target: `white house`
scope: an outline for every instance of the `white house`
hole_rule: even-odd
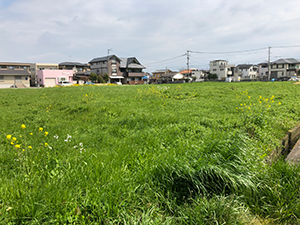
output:
[[[230,65],[229,66],[228,61],[224,60],[213,60],[215,61],[210,61],[210,71],[209,69],[210,74],[217,74],[218,78],[218,80],[224,80],[228,77],[232,77],[233,75],[233,71],[232,71],[235,66],[234,65]]]
[[[240,64],[238,65],[237,66],[237,67],[239,71],[241,74],[242,78],[253,79],[259,78],[258,77],[258,66],[251,64]]]

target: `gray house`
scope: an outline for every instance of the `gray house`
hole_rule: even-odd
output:
[[[110,79],[110,83],[114,83],[119,82],[123,84],[143,84],[144,82],[142,78],[145,74],[142,70],[146,68],[134,57],[126,58],[120,58],[115,55],[107,55],[109,56],[94,58],[89,62],[90,68],[91,73],[94,73],[103,76],[104,74],[108,74]]]

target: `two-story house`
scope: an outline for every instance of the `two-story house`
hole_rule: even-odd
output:
[[[120,69],[121,72],[123,77],[125,78],[123,82],[123,83],[132,85],[137,84],[144,84],[143,78],[145,75],[145,74],[142,70],[146,68],[134,57],[129,57],[131,58],[121,58],[121,62]]]
[[[0,88],[8,88],[12,86],[20,88],[25,87],[30,87],[30,76],[31,78],[30,69],[30,63],[24,63],[4,62],[0,62]]]
[[[145,74],[142,70],[146,68],[134,57],[126,58],[120,58],[115,55],[107,55],[109,56],[94,58],[89,62],[90,66],[90,72],[94,73],[102,76],[107,73],[110,79],[109,83],[114,83],[119,82],[125,84],[140,84],[144,83],[142,78]]]
[[[210,61],[210,66],[209,73],[211,74],[215,74],[218,76],[218,80],[226,80],[227,77],[231,77],[234,75],[233,72],[233,71],[235,67],[234,65],[230,65],[229,66],[228,61],[224,60],[213,60],[215,61]]]
[[[61,62],[63,63],[59,63],[59,69],[62,70],[72,70],[73,72],[73,80],[77,82],[78,83],[83,83],[83,82],[88,80],[90,75],[90,65],[88,64],[76,62]]]
[[[161,69],[159,70],[154,71],[156,72],[152,72],[152,75],[151,82],[156,83],[162,76],[163,75],[169,74],[174,72],[173,71],[169,69]]]
[[[279,59],[275,61],[271,62],[271,66],[270,70],[271,74],[270,77],[271,79],[274,78],[286,77],[297,76],[297,73],[300,68],[300,60],[299,60],[292,58],[288,58],[286,59]]]
[[[32,63],[30,64],[31,80],[31,86],[37,86],[37,71],[42,70],[58,70],[58,64],[50,63]]]
[[[258,67],[257,65],[249,64],[241,64],[237,65],[238,70],[240,73],[242,77],[243,78],[250,79],[254,79],[258,78]]]

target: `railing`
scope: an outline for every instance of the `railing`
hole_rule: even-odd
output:
[[[143,77],[145,74],[142,72],[129,72],[128,75],[130,77]]]

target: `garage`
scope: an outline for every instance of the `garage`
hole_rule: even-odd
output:
[[[56,84],[56,78],[45,78],[44,86],[47,87],[54,87]]]

